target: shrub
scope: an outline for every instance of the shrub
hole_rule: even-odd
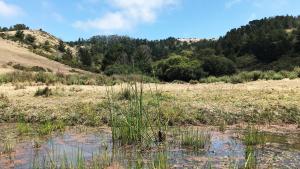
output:
[[[49,87],[45,87],[44,89],[37,88],[39,89],[36,91],[34,96],[39,97],[37,96],[41,96],[48,97],[52,95],[52,91]]]
[[[27,68],[26,67],[19,64],[18,64],[11,66],[15,69],[20,70],[26,70]]]
[[[30,71],[39,72],[44,72],[48,71],[44,68],[39,66],[34,66],[30,68]]]
[[[138,72],[138,70],[134,70],[131,66],[125,65],[116,64],[108,66],[105,69],[104,73],[109,76],[114,75],[123,75],[130,74],[136,72]]]
[[[192,84],[198,84],[200,82],[196,80],[190,80],[189,83]]]
[[[36,39],[33,35],[29,34],[25,36],[25,42],[29,44],[33,44],[34,43]]]
[[[229,59],[225,57],[219,56],[211,56],[206,59],[203,65],[204,71],[208,72],[211,75],[219,76],[224,75],[229,75],[237,72],[235,71],[237,70],[235,65],[234,62]]]
[[[15,34],[15,38],[20,41],[23,41],[24,40],[24,36],[25,36],[23,31],[17,30]]]
[[[281,80],[285,78],[282,74],[278,73],[275,73],[272,78],[272,80]]]
[[[197,80],[205,76],[206,76],[206,74],[203,70],[202,68],[202,64],[197,60],[190,60],[187,58],[182,56],[174,55],[167,59],[163,60],[160,61],[155,64],[155,69],[154,67],[155,73],[159,79],[167,81],[180,80],[188,82],[188,81],[193,80]]]
[[[9,101],[8,97],[3,94],[0,94],[0,108],[2,109],[8,107]]]

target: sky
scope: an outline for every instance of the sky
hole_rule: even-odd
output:
[[[300,15],[300,0],[0,0],[0,27],[9,26],[18,23],[23,23],[34,29],[42,29],[66,41],[76,40],[79,38],[89,38],[95,35],[110,35],[112,34],[125,35],[135,38],[146,38],[151,40],[160,39],[164,39],[168,37],[183,38],[217,38],[224,35],[231,29],[239,27],[246,24],[251,20],[280,15],[292,15],[296,16]]]

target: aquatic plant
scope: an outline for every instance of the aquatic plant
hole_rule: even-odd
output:
[[[11,141],[12,140],[6,139],[3,146],[3,152],[1,153],[5,154],[9,154],[13,152],[14,150],[14,146]]]
[[[187,130],[182,132],[181,135],[181,146],[185,147],[192,148],[195,150],[204,149],[206,145],[210,142],[211,138],[211,135],[209,133],[201,131],[198,129],[187,129]]]
[[[32,130],[31,126],[29,126],[31,125],[26,123],[20,122],[22,123],[18,123],[17,126],[17,130],[19,134],[20,135],[27,134],[31,132]]]
[[[166,152],[159,152],[155,157],[155,158],[152,163],[152,166],[148,168],[157,169],[166,169],[170,168],[168,161],[168,156]]]
[[[259,130],[253,126],[249,125],[246,130],[245,132],[246,132],[244,136],[244,141],[245,145],[250,146],[265,144],[266,140],[266,139],[263,133],[259,132]]]
[[[244,169],[256,169],[257,167],[256,157],[255,154],[255,150],[253,146],[247,146],[246,149],[245,155],[246,159],[245,159],[246,161],[244,167]]]
[[[118,142],[124,145],[137,144],[145,146],[149,146],[153,143],[158,142],[162,142],[165,140],[166,132],[166,127],[167,123],[164,123],[161,118],[161,112],[156,109],[155,113],[150,113],[148,107],[149,106],[144,99],[143,83],[136,83],[126,88],[131,90],[125,93],[131,93],[131,100],[128,95],[125,96],[129,99],[120,105],[116,104],[115,98],[113,90],[107,90],[107,96],[109,105],[110,117],[110,123],[112,130],[112,137],[114,143]],[[159,107],[159,103],[160,101],[155,94],[151,94],[149,100],[152,100],[154,103],[154,107],[157,108]]]

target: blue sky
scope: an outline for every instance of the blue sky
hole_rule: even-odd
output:
[[[0,0],[0,26],[9,26],[18,23],[23,23],[35,29],[41,28],[67,41],[72,40],[77,40],[79,37],[88,38],[94,35],[104,35],[113,34],[126,35],[137,38],[158,39],[166,38],[171,36],[181,38],[185,37],[208,38],[217,38],[231,29],[244,25],[251,20],[266,17],[278,15],[300,15],[300,0]]]

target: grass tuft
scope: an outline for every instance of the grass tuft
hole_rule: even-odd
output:
[[[197,129],[187,129],[187,130],[182,132],[181,135],[181,146],[194,149],[194,150],[198,150],[203,149],[209,144],[211,139],[211,135],[209,133],[201,131]]]

